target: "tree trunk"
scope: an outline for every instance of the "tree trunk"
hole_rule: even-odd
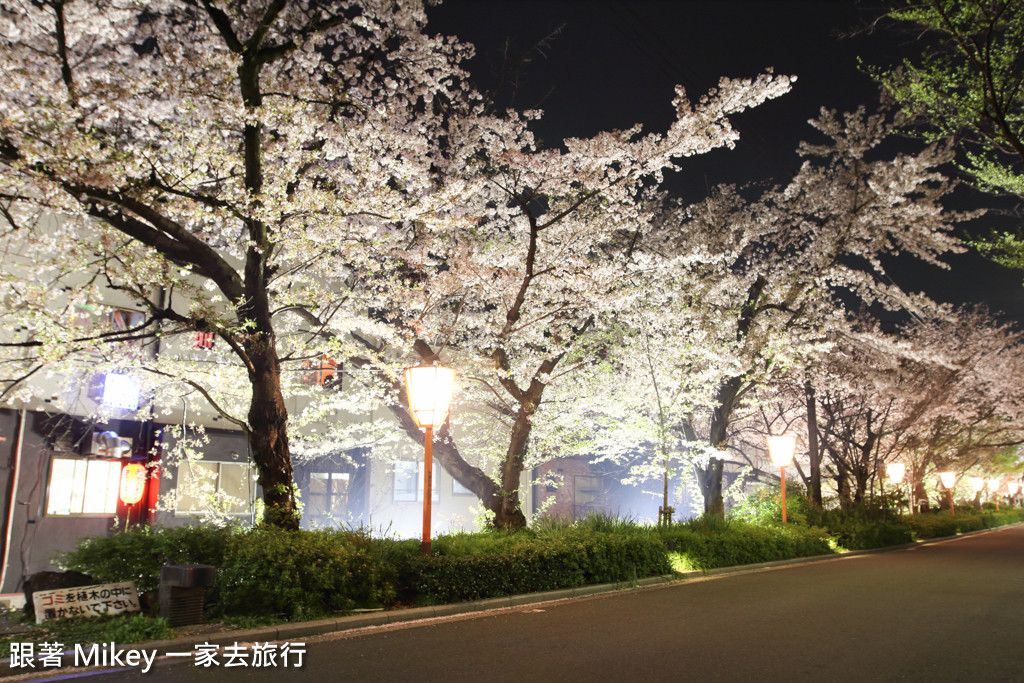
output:
[[[709,445],[718,450],[725,450],[727,443],[727,435],[733,409],[736,399],[742,386],[743,380],[742,376],[735,376],[722,383],[717,393],[709,431]],[[723,480],[724,460],[712,456],[706,468],[695,467],[705,505],[705,514],[724,516]]]
[[[279,360],[270,335],[260,335],[257,340],[247,344],[247,353],[251,362],[250,377],[252,396],[248,417],[249,430],[248,434],[253,460],[258,470],[258,482],[262,487],[265,506],[264,523],[288,529],[298,529],[300,518],[296,504],[292,466],[287,435],[287,411],[281,389]]]
[[[823,506],[821,483],[821,463],[822,457],[819,445],[815,390],[808,379],[805,386],[808,438],[808,454],[810,462],[810,478],[808,484],[808,492],[812,503],[819,507]]]

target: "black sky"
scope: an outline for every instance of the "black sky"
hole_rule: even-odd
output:
[[[475,46],[478,54],[468,65],[475,81],[484,91],[497,91],[498,106],[544,109],[544,118],[532,127],[541,139],[554,146],[566,137],[585,137],[606,129],[625,128],[639,122],[649,131],[665,130],[673,118],[671,101],[676,83],[684,86],[693,99],[715,85],[720,77],[752,77],[767,68],[799,77],[791,93],[733,118],[741,137],[735,150],[719,150],[684,162],[684,171],[669,180],[670,189],[692,201],[702,198],[707,188],[720,183],[783,182],[798,168],[797,143],[815,136],[806,122],[824,107],[847,111],[862,105],[873,107],[878,100],[878,88],[858,67],[858,57],[869,63],[888,65],[916,49],[912,36],[900,36],[890,31],[863,31],[881,12],[879,2],[709,0],[448,0],[429,10],[428,32],[455,35]],[[902,264],[891,273],[901,287],[927,291],[937,299],[951,303],[980,302],[1017,320],[1024,318],[1024,276],[969,254],[950,257],[951,271]],[[989,198],[967,189],[960,191],[962,202],[984,204]],[[516,69],[502,67],[527,55],[530,61]],[[530,49],[549,36],[540,51]],[[984,230],[986,222],[971,227]]]

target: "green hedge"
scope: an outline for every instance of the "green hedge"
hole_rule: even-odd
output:
[[[426,603],[450,602],[498,597],[512,594],[574,587],[589,584],[636,580],[643,577],[670,573],[670,568],[663,544],[654,534],[639,527],[632,533],[601,532],[584,526],[572,526],[540,533],[523,532],[511,536],[499,533],[461,534],[438,538],[433,543],[434,553],[429,558],[418,555],[419,544],[408,544],[399,570],[403,595]]]
[[[946,512],[874,519],[874,511],[807,510],[802,524],[755,524],[737,519],[708,518],[657,528],[606,518],[593,518],[577,524],[547,524],[512,535],[496,532],[450,534],[434,540],[432,557],[422,557],[419,542],[374,539],[359,531],[325,530],[292,532],[265,528],[252,529],[196,527],[150,529],[142,527],[109,536],[84,538],[76,549],[62,558],[66,568],[84,572],[103,582],[134,580],[141,592],[156,589],[163,564],[207,563],[218,568],[217,591],[213,592],[214,610],[228,615],[302,619],[364,607],[388,606],[398,600],[423,603],[455,602],[600,583],[623,582],[671,572],[670,559],[699,570],[832,553],[837,542],[847,548],[868,548],[954,534],[1024,521],[1024,510]]]
[[[340,530],[286,531],[269,528],[259,528],[229,537],[219,578],[223,612],[235,615],[264,615],[300,619],[361,607],[377,607],[394,601],[397,573],[392,563],[386,560],[382,544],[363,533]]]
[[[793,525],[783,526],[758,526],[738,520],[709,524],[703,520],[692,522],[678,524],[659,530],[659,534],[669,549],[681,554],[689,565],[696,569],[705,570],[714,568],[828,554],[835,552],[830,545],[826,530]]]
[[[190,564],[207,564],[217,567],[224,567],[224,554],[228,540],[235,532],[230,529],[210,527],[151,528],[147,526],[137,526],[125,532],[119,532],[109,536],[86,537],[81,540],[75,550],[62,556],[57,562],[66,569],[86,573],[103,582],[134,581],[140,593],[158,588],[161,568],[165,565]]]

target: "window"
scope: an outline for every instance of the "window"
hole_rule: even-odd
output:
[[[255,498],[256,488],[253,468],[246,464],[207,461],[191,462],[180,463],[178,470],[177,497],[175,511],[182,514],[201,513],[216,511],[226,514],[247,514],[251,511]]]
[[[305,514],[312,517],[322,517],[336,519],[344,518],[348,500],[348,487],[350,479],[350,473],[332,472],[312,472],[310,476],[309,486]]]
[[[422,502],[424,498],[424,482],[425,466],[422,461],[399,461],[395,463],[394,476],[394,502]],[[432,482],[431,501],[439,501],[438,472],[438,467],[436,461],[432,467]]]
[[[51,468],[47,497],[46,514],[54,516],[85,515],[109,515],[116,514],[122,462],[116,461],[80,458],[54,457],[51,462]]]

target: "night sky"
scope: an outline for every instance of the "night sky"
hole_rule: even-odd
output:
[[[800,165],[794,151],[800,139],[817,139],[807,123],[823,107],[846,111],[878,102],[878,87],[858,69],[858,57],[871,64],[889,65],[917,49],[912,36],[886,31],[863,31],[881,12],[879,3],[817,0],[778,2],[726,0],[449,0],[429,10],[428,32],[457,36],[475,46],[478,54],[468,65],[478,88],[495,93],[498,107],[542,108],[546,116],[531,127],[543,142],[556,146],[564,137],[585,137],[606,129],[625,128],[639,122],[648,131],[664,131],[672,120],[673,87],[680,83],[694,99],[715,85],[720,77],[752,77],[767,68],[799,77],[790,93],[733,118],[741,138],[734,150],[722,149],[684,161],[683,172],[668,179],[668,188],[691,201],[702,199],[707,188],[721,183],[784,182]],[[948,257],[952,271],[901,263],[891,266],[894,280],[909,290],[924,290],[942,302],[980,302],[1016,321],[1024,320],[1024,274],[997,266],[973,254]],[[964,187],[957,196],[962,207],[993,205],[989,197]],[[993,216],[969,226],[981,232],[1006,220]],[[525,57],[529,60],[518,68],[502,68]],[[539,51],[530,49],[548,37]]]

